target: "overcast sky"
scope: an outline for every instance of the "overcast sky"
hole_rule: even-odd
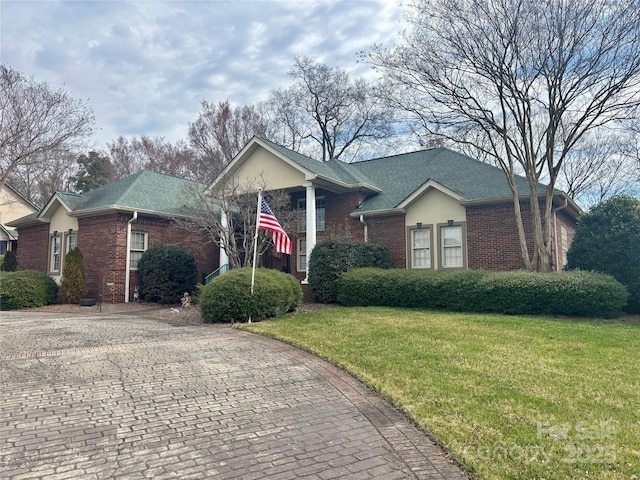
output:
[[[296,55],[307,55],[332,67],[346,68],[353,76],[371,75],[369,67],[358,63],[357,52],[369,49],[374,43],[393,44],[402,28],[402,10],[399,0],[293,1],[222,1],[210,0],[188,1],[58,1],[0,0],[1,63],[55,87],[64,87],[73,97],[88,101],[96,116],[95,148],[102,148],[120,135],[128,136],[141,134],[164,137],[171,142],[187,138],[188,123],[196,120],[202,99],[214,102],[227,100],[236,105],[252,104],[266,98],[272,89],[290,85],[288,73]]]

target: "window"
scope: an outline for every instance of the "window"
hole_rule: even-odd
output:
[[[297,270],[306,272],[307,268],[306,240],[307,239],[303,238],[298,240],[297,257]]]
[[[440,227],[441,251],[441,266],[444,268],[462,268],[465,266],[463,250],[463,225],[460,224],[456,225],[446,225]]]
[[[0,240],[0,255],[1,255],[5,254],[8,250],[9,241],[7,240]]]
[[[137,269],[138,262],[147,248],[147,234],[143,232],[131,232],[130,255],[130,269]]]
[[[316,230],[321,231],[325,230],[325,201],[323,197],[318,197],[320,198],[316,198]],[[306,199],[298,199],[298,214],[299,212],[298,220],[299,218],[298,231],[301,232],[306,232]]]
[[[566,266],[567,264],[567,254],[569,247],[569,245],[567,231],[566,227],[563,225],[561,225],[561,249],[562,253],[563,265]]]
[[[77,247],[77,235],[74,231],[74,233],[68,233],[66,239],[66,248],[65,253],[67,253],[73,249]]]
[[[430,228],[411,229],[411,268],[431,268],[431,232]]]
[[[60,272],[61,266],[61,237],[57,235],[52,236],[50,240],[50,257],[49,272]]]

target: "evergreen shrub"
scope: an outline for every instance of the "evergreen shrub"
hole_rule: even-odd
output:
[[[75,304],[79,304],[86,292],[86,286],[84,274],[84,269],[83,256],[81,251],[77,246],[67,253],[64,263],[60,288],[60,294],[63,303]]]
[[[353,268],[364,267],[391,268],[391,257],[388,247],[375,244],[339,241],[325,241],[319,243],[314,247],[309,260],[309,269],[308,282],[313,301],[317,303],[333,303],[337,301],[336,283],[340,274]]]
[[[600,203],[579,218],[576,231],[570,248],[567,254],[568,269],[591,270],[610,274],[627,287],[630,295],[625,310],[629,313],[640,313],[640,199],[620,194]]]
[[[196,288],[197,276],[197,267],[194,257],[183,248],[171,245],[157,245],[146,250],[138,262],[138,275],[140,300],[165,304],[177,304],[185,292],[192,294]]]
[[[13,251],[7,251],[4,255],[4,257],[0,263],[1,269],[0,267],[0,271],[13,272],[17,271],[18,263],[18,259]]]
[[[291,275],[272,269],[257,268],[255,272],[254,293],[251,295],[251,268],[243,268],[229,271],[215,278],[202,288],[199,299],[202,317],[205,323],[244,321],[250,318],[256,321],[275,316],[295,310],[301,303],[303,294],[299,281]]]
[[[58,290],[58,286],[54,280],[46,274],[42,272],[27,270],[13,272],[0,272],[0,310],[22,309],[38,307],[55,303],[57,299]]]
[[[386,270],[368,268],[351,270],[342,274],[337,284],[339,302],[348,306],[366,306],[370,305],[451,310],[473,312],[489,312],[509,314],[560,315],[611,318],[620,315],[627,298],[626,288],[611,276],[599,273],[579,271],[544,273],[520,271],[507,272],[465,271],[448,272],[444,271]]]

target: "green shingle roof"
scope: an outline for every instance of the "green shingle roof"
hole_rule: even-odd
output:
[[[180,214],[185,206],[190,200],[190,192],[194,191],[201,192],[207,186],[204,184],[150,171],[144,170],[133,175],[88,192],[74,205],[73,212],[107,209],[116,209],[139,210],[163,214]]]
[[[493,166],[446,148],[431,149],[347,164],[338,160],[333,160],[323,163],[261,138],[266,143],[283,155],[311,172],[342,183],[353,185],[367,184],[380,190],[380,193],[369,195],[357,211],[361,213],[395,208],[428,181],[432,180],[454,191],[468,201],[479,201],[493,199],[510,198],[512,194],[503,172],[500,168]],[[516,177],[517,189],[525,195],[529,192],[527,180],[523,177]],[[546,186],[540,184],[538,192],[543,193]]]

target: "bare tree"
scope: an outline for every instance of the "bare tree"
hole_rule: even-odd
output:
[[[232,107],[228,100],[217,104],[202,101],[202,107],[197,120],[189,125],[189,139],[191,147],[197,152],[201,168],[207,172],[209,182],[214,179],[254,135],[269,136],[269,122],[260,109],[254,106]]]
[[[39,83],[4,65],[0,66],[0,189],[9,176],[17,167],[37,160],[37,156],[56,150],[72,149],[78,141],[91,134],[94,121],[93,111],[82,102],[73,98],[64,89],[53,89],[45,83]]]
[[[170,143],[162,137],[152,137],[141,135],[136,137],[126,138],[121,136],[107,145],[114,170],[115,179],[123,178],[145,169],[193,180],[203,181],[208,180],[207,173],[202,171],[198,162],[196,153],[183,141],[179,141],[175,144]]]
[[[27,199],[36,205],[43,206],[56,191],[72,191],[72,178],[77,169],[76,159],[78,155],[68,150],[54,149],[32,156],[29,161],[17,165],[6,180]]]
[[[420,118],[427,131],[453,140],[467,142],[493,159],[504,171],[513,196],[523,262],[526,268],[546,271],[550,268],[552,196],[564,162],[585,134],[614,120],[630,116],[640,100],[640,0],[543,0],[532,2],[521,0],[417,0],[407,14],[412,27],[405,33],[402,44],[392,49],[375,47],[366,59],[384,73],[406,108]],[[533,248],[530,256],[519,200],[522,194],[529,197],[532,219]],[[523,173],[528,181],[528,192],[519,192],[515,182],[516,173]],[[539,182],[543,178],[549,183],[541,207],[538,197]]]
[[[185,197],[190,199],[181,216],[174,219],[184,229],[207,237],[211,243],[224,249],[228,257],[231,268],[239,268],[252,265],[257,209],[257,192],[259,188],[266,190],[267,184],[261,179],[257,179],[249,185],[240,185],[234,180],[216,184],[214,189],[204,189],[196,187],[185,193]],[[263,195],[284,229],[289,232],[296,225],[297,213],[292,208],[290,196],[285,191],[276,190],[264,191]],[[257,256],[261,256],[273,246],[271,235],[261,230],[258,233]]]
[[[272,92],[269,102],[281,127],[279,131],[295,146],[304,149],[306,140],[311,140],[320,153],[322,160],[356,158],[364,146],[388,139],[391,135],[393,119],[390,110],[380,101],[379,96],[375,94],[377,86],[362,79],[351,81],[347,72],[341,69],[334,69],[306,57],[296,57],[294,66],[289,73],[294,83],[291,87]]]
[[[557,184],[572,198],[584,207],[588,208],[614,195],[627,194],[632,195],[638,193],[638,178],[634,171],[633,161],[627,154],[629,146],[633,144],[633,139],[631,135],[618,130],[608,131],[601,130],[585,135],[568,154],[561,166]]]

